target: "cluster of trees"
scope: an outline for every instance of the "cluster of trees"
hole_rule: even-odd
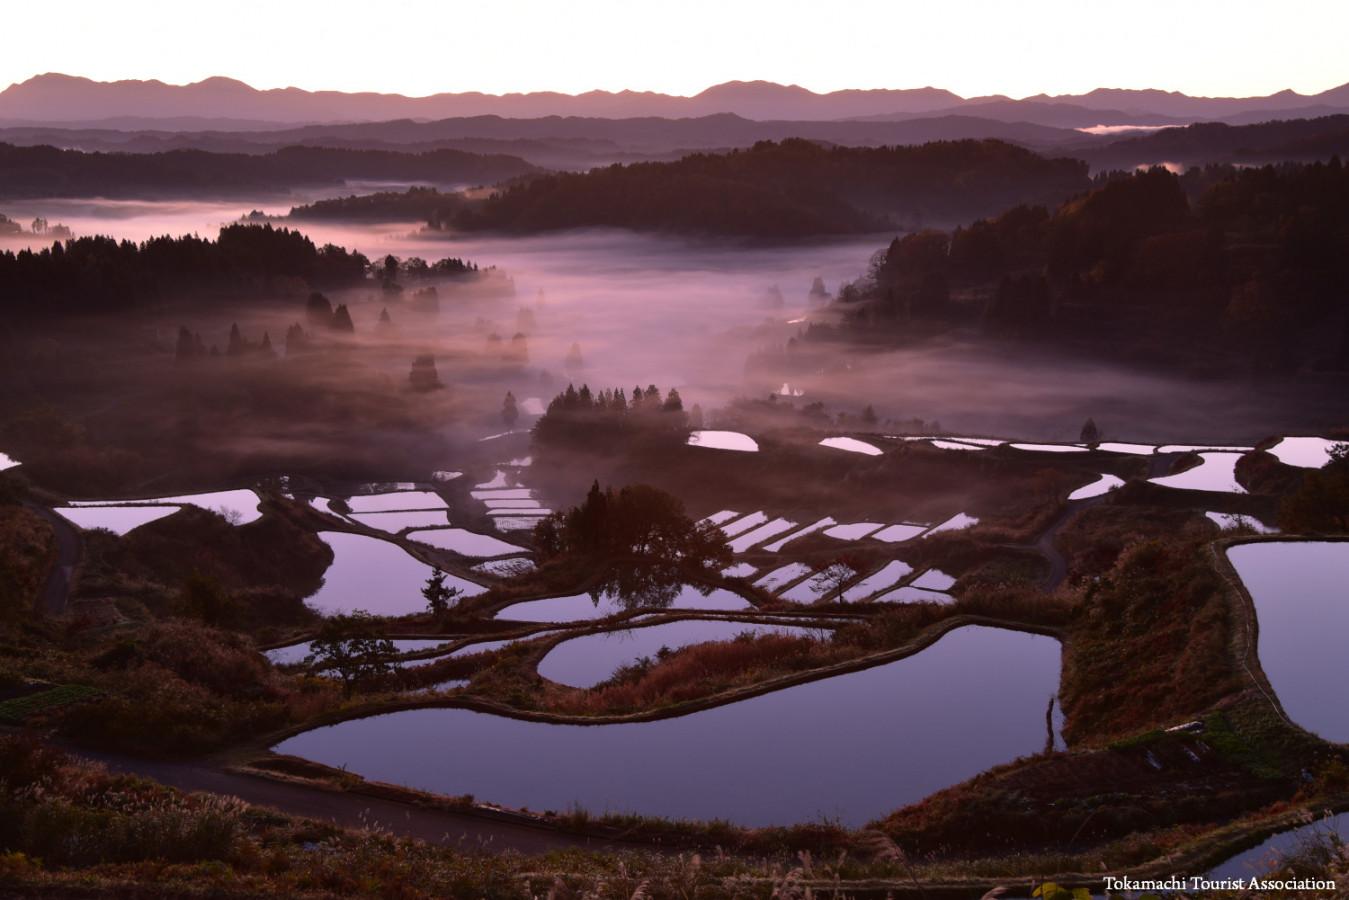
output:
[[[1306,472],[1299,487],[1284,499],[1280,510],[1279,523],[1285,531],[1301,533],[1338,534],[1349,533],[1349,442],[1336,445],[1331,450],[1332,461],[1322,468]]]
[[[71,230],[66,226],[59,224],[51,225],[44,217],[37,217],[32,221],[30,233],[34,235],[47,236],[56,239],[66,238],[72,236]],[[0,212],[0,236],[12,236],[25,234],[22,224]]]
[[[578,389],[570,383],[566,390],[554,397],[534,427],[534,439],[543,444],[575,444],[604,446],[607,441],[620,440],[637,435],[665,436],[682,441],[689,430],[690,415],[686,413],[678,390],[672,387],[664,394],[653,384],[646,388],[634,387],[629,396],[621,387],[593,392],[585,383]],[[701,419],[701,411],[695,407],[697,417]]]
[[[485,354],[489,357],[511,365],[524,365],[528,363],[529,359],[528,339],[524,333],[518,331],[507,341],[494,331],[488,335],[485,342]]]
[[[874,333],[877,325],[904,331],[916,320],[978,319],[998,332],[1099,334],[1125,344],[1170,334],[1192,348],[1206,343],[1266,360],[1271,365],[1293,366],[1312,353],[1326,367],[1349,367],[1349,299],[1340,288],[1349,278],[1349,173],[1336,157],[1329,162],[1246,168],[1212,166],[1179,176],[1162,168],[1099,176],[1095,187],[1053,209],[1025,204],[951,232],[924,230],[897,237],[873,262],[867,276],[840,291],[839,301],[852,307],[853,321]]]
[[[40,251],[0,252],[0,299],[7,315],[42,317],[70,314],[93,314],[117,311],[170,296],[190,302],[204,302],[266,289],[283,282],[336,287],[353,285],[365,280],[368,261],[363,255],[329,244],[320,248],[299,232],[271,227],[239,224],[222,228],[216,241],[193,236],[153,238],[139,244],[96,235],[58,242]]]
[[[996,140],[935,142],[918,146],[882,147],[826,147],[807,140],[790,139],[723,154],[696,153],[672,162],[615,165],[586,172],[550,174],[520,180],[477,205],[466,207],[448,223],[457,228],[533,232],[580,227],[606,226],[645,230],[779,237],[866,232],[929,218],[970,218],[1015,204],[1056,202],[1090,186],[1086,165],[1077,160],[1045,158],[1020,147]]]
[[[427,221],[434,229],[450,223],[465,204],[462,194],[444,192],[432,187],[413,187],[404,192],[380,192],[364,195],[353,195],[323,200],[290,209],[289,218],[299,220],[328,220],[364,222]]]
[[[732,554],[720,529],[711,523],[696,523],[687,515],[679,498],[650,485],[630,485],[616,491],[611,487],[602,491],[595,481],[581,506],[546,517],[535,528],[535,540],[542,558],[570,557],[602,572],[600,583],[590,592],[597,600],[604,593],[614,594],[627,606],[668,606],[685,583],[709,579],[730,563]]]
[[[106,153],[61,149],[51,146],[18,146],[0,142],[0,197],[137,197],[170,195],[239,196],[303,185],[334,184],[353,179],[451,184],[488,184],[538,171],[537,167],[517,157],[442,149],[420,152],[293,146],[262,154],[222,153],[184,149],[153,153]]]
[[[305,309],[306,318],[311,327],[349,334],[356,330],[348,308],[344,303],[334,308],[330,300],[321,292],[315,291],[308,296]]]

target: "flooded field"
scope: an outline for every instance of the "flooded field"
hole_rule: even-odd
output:
[[[1288,716],[1299,725],[1330,741],[1349,742],[1349,705],[1345,704],[1343,686],[1349,682],[1349,658],[1343,651],[1343,637],[1349,630],[1349,596],[1344,589],[1349,580],[1349,542],[1266,541],[1235,545],[1226,552],[1254,601],[1259,622],[1257,649],[1261,665]]]
[[[305,757],[370,778],[452,795],[471,793],[481,801],[535,809],[629,812],[680,818],[723,819],[746,825],[786,824],[832,819],[853,827],[994,765],[1045,746],[1045,706],[1058,687],[1059,647],[1052,638],[969,626],[948,635],[916,656],[878,667],[807,684],[677,718],[638,724],[586,726],[542,724],[456,709],[418,709],[350,721],[300,734],[277,745],[276,752]],[[618,760],[625,765],[594,765],[595,760]]]

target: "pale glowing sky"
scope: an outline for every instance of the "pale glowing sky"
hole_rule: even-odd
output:
[[[1153,87],[1211,96],[1261,95],[1285,88],[1311,94],[1349,81],[1349,0],[1136,0],[1106,3],[1099,0],[518,0],[235,0],[201,3],[184,0],[69,0],[59,4],[22,1],[4,3],[4,39],[0,43],[0,86],[53,70],[105,80],[150,77],[177,84],[223,74],[262,87],[383,91],[419,95],[446,91],[615,90],[627,88],[689,95],[722,81],[764,79],[825,91],[846,88],[939,86],[965,96],[988,94],[1078,93],[1097,87]]]

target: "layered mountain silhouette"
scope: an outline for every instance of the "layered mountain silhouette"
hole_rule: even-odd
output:
[[[758,81],[719,84],[690,97],[636,91],[593,91],[576,95],[546,92],[493,95],[473,92],[411,97],[394,94],[311,91],[293,88],[259,90],[237,80],[217,76],[187,85],[135,80],[100,82],[80,77],[51,73],[31,78],[0,91],[0,124],[102,125],[113,128],[188,130],[216,129],[237,131],[303,124],[461,118],[493,115],[510,118],[567,117],[608,118],[694,118],[726,113],[752,120],[828,121],[850,119],[890,120],[955,115],[1072,129],[1102,125],[1172,125],[1204,120],[1244,122],[1349,112],[1349,83],[1311,96],[1284,90],[1264,97],[1207,98],[1157,90],[1098,89],[1081,95],[1039,95],[1018,100],[1000,96],[965,98],[940,88],[848,90],[819,94],[798,86]]]

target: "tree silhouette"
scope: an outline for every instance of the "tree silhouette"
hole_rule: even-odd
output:
[[[394,668],[388,658],[397,652],[391,640],[376,635],[378,621],[366,611],[357,610],[350,614],[330,616],[323,621],[318,635],[311,644],[305,663],[315,669],[330,669],[336,672],[342,681],[345,694],[349,696],[357,686],[389,673]]]
[[[437,567],[428,579],[422,590],[422,595],[426,600],[430,611],[437,617],[443,616],[449,609],[452,603],[462,595],[462,591],[458,588],[445,585],[446,574]]]

